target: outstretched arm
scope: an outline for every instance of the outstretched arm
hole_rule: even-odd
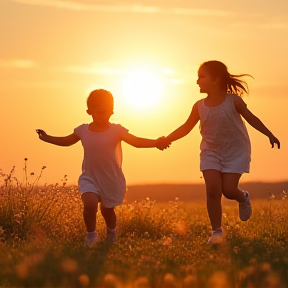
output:
[[[133,135],[129,133],[127,133],[123,135],[121,140],[122,140],[128,144],[133,146],[137,148],[152,148],[157,147],[157,146],[163,137],[161,137],[157,139],[154,140],[154,139],[141,138]],[[170,145],[167,146],[169,147]],[[166,148],[163,149],[166,149],[167,147]]]
[[[46,132],[40,129],[37,129],[36,132],[38,133],[39,137],[42,141],[50,143],[55,145],[62,146],[70,146],[78,142],[81,139],[74,133],[73,133],[67,136],[61,137],[49,136],[51,135],[46,134]]]
[[[170,142],[172,142],[184,137],[185,136],[191,131],[200,119],[198,108],[198,102],[196,102],[193,106],[192,110],[188,118],[185,123],[171,133],[166,137],[165,141]]]
[[[278,147],[279,150],[280,148],[280,142],[272,133],[262,122],[259,118],[254,115],[247,107],[246,103],[239,97],[235,97],[234,100],[234,104],[236,109],[238,113],[240,113],[247,122],[254,128],[260,132],[268,137],[271,145],[273,149],[275,143]]]

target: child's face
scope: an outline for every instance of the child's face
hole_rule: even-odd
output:
[[[197,84],[198,84],[200,89],[200,93],[208,93],[214,90],[216,84],[218,85],[219,80],[212,77],[211,76],[203,66],[201,67],[200,67],[198,71],[198,75]]]
[[[92,116],[94,122],[98,124],[104,124],[108,123],[110,118],[113,113],[113,109],[112,108],[104,107],[94,107],[92,108],[88,108],[87,113]]]

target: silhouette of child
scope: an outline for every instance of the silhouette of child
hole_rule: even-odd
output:
[[[101,213],[103,216],[107,227],[106,242],[112,243],[116,241],[116,221],[115,206],[120,205],[123,201],[126,189],[126,181],[121,167],[122,161],[122,157],[121,140],[137,148],[145,148],[156,147],[161,142],[161,138],[156,140],[141,138],[135,136],[129,133],[127,129],[118,124],[109,123],[110,118],[113,113],[114,105],[114,100],[111,93],[103,89],[92,91],[87,99],[87,113],[92,116],[93,121],[89,124],[83,124],[74,129],[73,133],[67,136],[61,137],[50,136],[40,129],[36,130],[41,140],[53,144],[61,146],[70,146],[81,140],[84,151],[84,157],[82,165],[82,173],[79,178],[79,188],[84,206],[83,216],[87,230],[87,234],[85,240],[85,245],[90,247],[97,241],[96,220],[97,207],[99,202],[101,203]]]
[[[200,93],[207,93],[207,97],[198,101],[193,105],[191,113],[186,122],[166,137],[166,146],[164,139],[160,144],[160,149],[164,149],[173,142],[187,135],[200,120],[200,131],[202,138],[200,149],[200,170],[202,171],[205,182],[206,190],[208,214],[212,228],[212,234],[207,243],[216,243],[222,240],[222,209],[221,200],[222,194],[229,199],[236,200],[239,204],[239,216],[242,221],[248,220],[252,214],[252,210],[249,193],[240,189],[238,185],[241,175],[249,172],[251,151],[249,136],[241,116],[254,128],[268,137],[273,149],[275,143],[280,149],[280,142],[250,110],[240,96],[244,93],[248,93],[248,84],[239,78],[250,75],[246,74],[236,75],[229,74],[227,67],[222,62],[216,61],[207,61],[202,64],[198,71],[198,78],[197,83],[200,88]]]

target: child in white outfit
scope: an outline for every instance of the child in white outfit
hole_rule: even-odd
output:
[[[142,148],[157,147],[161,141],[161,138],[156,140],[141,138],[135,136],[129,133],[127,129],[118,124],[113,124],[108,121],[113,113],[114,105],[113,97],[111,93],[102,89],[92,91],[87,99],[87,113],[92,116],[93,120],[90,124],[83,124],[74,129],[73,133],[64,137],[56,137],[48,135],[41,129],[36,130],[41,140],[53,144],[61,146],[69,146],[74,144],[81,140],[84,151],[84,157],[82,165],[82,173],[79,178],[79,188],[84,206],[83,216],[87,231],[85,242],[85,246],[91,246],[97,241],[96,222],[96,216],[98,203],[101,202],[101,211],[107,227],[106,242],[116,242],[116,216],[114,208],[122,203],[124,198],[126,187],[126,183],[124,175],[121,168],[122,162],[122,157],[121,140],[137,148]]]
[[[222,239],[222,209],[221,202],[222,194],[229,199],[236,200],[239,204],[239,216],[242,221],[248,220],[252,214],[252,210],[249,193],[240,189],[238,185],[242,173],[248,173],[249,171],[251,150],[249,137],[244,123],[241,116],[253,127],[268,137],[273,148],[275,143],[280,149],[280,142],[250,110],[240,96],[244,93],[247,93],[248,87],[246,82],[240,79],[243,76],[251,76],[247,74],[237,75],[233,75],[229,73],[227,67],[222,63],[218,61],[207,61],[202,64],[198,71],[198,78],[197,83],[200,88],[200,93],[207,93],[207,97],[198,101],[194,104],[190,115],[186,122],[165,138],[167,142],[163,141],[161,149],[167,148],[170,143],[179,139],[187,135],[200,119],[200,131],[202,138],[200,149],[200,170],[202,171],[206,186],[207,208],[210,221],[212,228],[212,234],[207,243],[219,243]]]

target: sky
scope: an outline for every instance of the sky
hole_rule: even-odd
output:
[[[81,171],[83,153],[80,141],[72,147],[59,147],[40,141],[35,131],[39,128],[54,136],[64,136],[72,133],[74,128],[91,120],[86,111],[86,98],[91,90],[101,88],[111,91],[115,100],[115,107],[111,122],[121,124],[136,136],[154,139],[170,133],[185,122],[189,115],[193,104],[206,95],[200,93],[196,83],[198,66],[206,60],[218,60],[226,64],[231,74],[250,73],[254,78],[246,78],[250,91],[249,95],[243,97],[249,108],[281,141],[281,150],[271,148],[268,138],[247,124],[252,144],[252,159],[250,173],[242,176],[242,182],[258,181],[269,182],[288,180],[288,135],[287,131],[288,115],[287,111],[288,105],[288,2],[284,0],[265,1],[259,0],[207,0],[203,1],[185,0],[82,0],[0,0],[0,136],[0,169],[7,175],[15,165],[15,176],[22,181],[25,177],[25,157],[28,181],[32,182],[41,174],[40,183],[62,183],[65,174],[70,184],[76,184]],[[158,183],[203,183],[199,165],[200,134],[198,124],[187,136],[173,143],[169,149],[162,151],[152,148],[139,149],[123,143],[123,170],[128,185]],[[135,106],[131,95],[123,88],[125,83],[135,96],[139,87],[145,90],[147,98],[142,105]],[[140,80],[134,77],[139,71],[145,75]],[[147,101],[149,95],[153,95],[151,103]]]

